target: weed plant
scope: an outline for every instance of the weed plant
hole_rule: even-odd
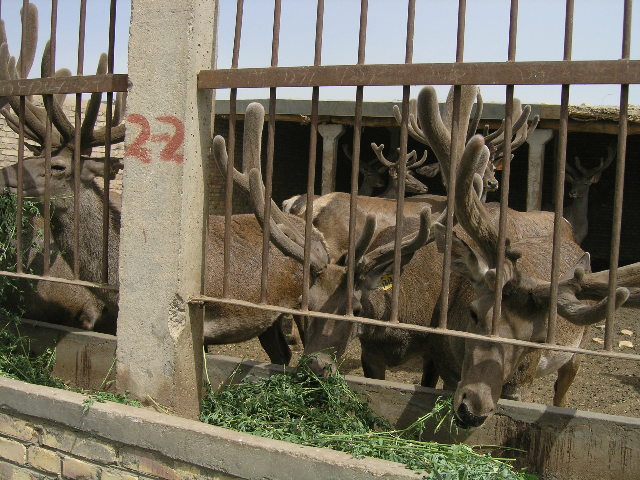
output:
[[[328,448],[349,453],[358,458],[371,457],[402,463],[412,470],[422,473],[423,478],[443,480],[499,479],[532,480],[538,478],[523,471],[514,471],[507,459],[497,459],[466,444],[442,444],[415,440],[425,431],[427,421],[435,421],[437,430],[442,427],[453,429],[451,398],[439,399],[432,411],[404,430],[394,430],[390,423],[373,412],[365,399],[350,389],[340,372],[320,379],[307,366],[307,358],[303,357],[295,368],[289,372],[273,375],[266,379],[247,377],[237,384],[221,387],[215,390],[207,383],[201,416],[202,422],[250,434],[303,445]]]

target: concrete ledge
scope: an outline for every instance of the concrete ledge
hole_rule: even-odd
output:
[[[110,403],[95,403],[84,413],[83,395],[46,387],[37,386],[0,377],[0,412],[27,419],[35,424],[45,422],[64,426],[86,434],[120,444],[157,452],[167,457],[226,474],[248,479],[260,478],[301,479],[336,478],[354,480],[365,479],[420,478],[399,464],[373,459],[358,460],[347,454],[325,449],[306,447],[235,432],[193,421],[141,409]]]
[[[524,467],[546,479],[637,479],[640,468],[640,419],[607,415],[529,403],[500,400],[496,414],[482,427],[460,435],[456,440],[472,444],[499,445],[509,448],[505,455],[516,458],[517,467]],[[162,446],[146,436],[157,434],[152,430],[136,431],[146,417],[135,421],[137,414],[154,415],[154,422],[186,422],[177,418],[128,408],[111,424],[110,417],[101,416],[88,424],[91,415],[101,412],[120,412],[121,406],[94,404],[86,415],[82,415],[82,396],[74,396],[73,405],[60,404],[67,416],[58,415],[58,408],[47,402],[49,397],[62,399],[68,392],[52,391],[40,397],[20,396],[19,391],[28,392],[40,387],[14,382],[10,391],[0,385],[0,409],[11,408],[23,415],[55,420],[75,428],[88,428],[94,435],[125,442],[130,440],[141,447],[151,449]],[[21,328],[23,334],[36,335],[32,346],[41,349],[57,344],[57,363],[55,373],[71,383],[76,379],[102,380],[108,372],[115,355],[116,337],[26,321]],[[430,410],[438,397],[450,393],[411,385],[347,376],[350,386],[366,394],[374,411],[395,423],[398,428],[405,427]],[[235,370],[234,383],[251,374],[260,377],[282,372],[285,367],[214,355],[206,355],[208,377],[214,386],[226,382]],[[196,452],[189,452],[191,444],[197,445],[213,427],[190,421],[188,429],[199,433],[192,441],[187,434],[171,434],[174,442],[185,441],[188,447],[181,447],[191,459],[197,460]],[[244,440],[230,441],[234,445],[242,444],[257,448],[265,443],[264,439],[224,431],[218,439],[238,436]],[[301,448],[278,442],[259,455],[282,451],[288,459]],[[162,453],[168,456],[181,455],[177,442]],[[451,443],[451,436],[443,432],[429,439]],[[319,457],[305,460],[305,464],[315,472],[313,464]],[[202,466],[212,469],[203,452]],[[9,392],[15,400],[8,404]],[[133,431],[122,432],[125,426]],[[336,475],[332,478],[352,478]]]

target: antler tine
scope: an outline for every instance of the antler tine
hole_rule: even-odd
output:
[[[475,174],[482,175],[487,164],[489,152],[481,135],[475,135],[468,142],[461,159],[458,169],[459,173],[456,183],[455,212],[459,223],[478,245],[482,251],[491,268],[494,268],[497,262],[497,247],[498,233],[473,185]]]
[[[408,129],[408,133],[411,137],[424,144],[428,145],[428,142],[416,119],[418,115],[414,112],[412,112],[412,108],[414,108],[417,112],[417,102],[413,98],[410,102],[410,112],[407,125]],[[394,116],[398,124],[402,124],[402,118],[400,110],[398,106],[395,104],[393,108],[394,112]],[[413,102],[414,107],[412,107],[412,102]]]
[[[304,263],[304,247],[295,241],[288,237],[272,217],[269,219],[270,225],[270,240],[281,252],[299,262]],[[264,214],[264,187],[260,171],[256,168],[252,168],[248,173],[250,186],[250,194],[255,216],[262,228],[264,228],[265,219]],[[318,257],[312,249],[310,256],[310,264],[312,271],[318,272],[323,270],[327,266],[327,261]],[[285,230],[289,231],[290,229],[285,226]]]
[[[422,158],[411,163],[410,164],[408,159],[407,162],[407,169],[416,169],[422,165],[426,161],[428,153],[426,149],[424,150]],[[411,152],[415,154],[415,150]],[[417,155],[414,157],[417,158]]]
[[[423,88],[418,96],[418,118],[429,146],[433,149],[440,164],[445,185],[448,178],[451,161],[450,155],[451,141],[450,123],[453,106],[454,86],[450,90],[445,108],[445,115],[441,117],[436,92],[433,87],[428,86]],[[471,110],[477,95],[477,85],[461,85],[461,92],[459,113],[460,117],[458,136],[456,140],[457,150],[461,156],[464,149]]]
[[[601,158],[599,166],[595,167],[587,172],[586,172],[588,177],[594,177],[598,175],[608,167],[612,162],[615,157],[616,149],[611,144],[608,148],[608,155],[606,161]]]
[[[396,166],[397,162],[391,162],[385,158],[383,154],[384,144],[380,144],[380,146],[376,145],[375,143],[371,143],[371,147],[374,151],[376,155],[378,160],[384,165],[390,168],[392,168]]]
[[[102,92],[94,92],[91,95],[86,107],[84,117],[81,128],[81,137],[80,141],[81,149],[87,148],[86,145],[92,141],[94,136],[95,125],[99,114],[102,96]],[[97,75],[105,74],[107,72],[108,58],[106,54],[101,53],[96,71]]]
[[[52,121],[62,137],[62,145],[67,145],[74,136],[75,130],[73,126],[60,106],[54,98],[51,104],[52,111],[51,116]],[[46,78],[51,76],[51,56],[50,41],[47,41],[44,50],[41,65],[41,77]],[[49,102],[45,101],[44,104],[46,109]]]
[[[470,122],[467,133],[467,137],[466,142],[476,133],[481,117],[483,109],[483,101],[479,87],[476,99],[476,108],[473,120]]]
[[[17,71],[18,75],[22,75],[22,69],[23,63],[25,68],[25,79],[30,71],[35,58],[38,36],[38,11],[35,4],[29,3],[27,6],[27,22],[26,43],[24,51],[25,57],[22,57],[22,50],[17,62]],[[24,26],[24,16],[21,8],[21,18]]]
[[[431,229],[432,223],[430,206],[425,206],[420,212],[419,216],[420,224],[418,232],[414,234],[409,234],[404,236],[400,245],[401,255],[406,255],[416,251],[429,242],[433,241],[434,237],[431,233]],[[375,267],[393,259],[395,252],[395,240],[373,250],[365,255],[362,260],[362,269],[361,274],[365,274]]]
[[[124,117],[125,109],[126,111],[126,106],[127,92],[117,92],[116,95],[113,115],[112,120],[112,126],[116,126],[120,125]]]
[[[35,111],[29,107],[31,102],[26,102],[28,107],[25,110],[25,125],[33,132],[35,136],[34,140],[41,144],[43,143],[45,135],[45,126]],[[0,47],[0,80],[13,80],[15,73],[15,58],[9,56],[8,45],[4,42]],[[16,114],[20,111],[20,102],[19,97],[15,96],[5,97]],[[7,110],[4,108],[3,113]]]

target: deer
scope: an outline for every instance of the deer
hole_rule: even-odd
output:
[[[598,182],[602,173],[612,162],[615,156],[615,148],[609,145],[607,160],[601,159],[599,165],[593,168],[588,170],[581,166],[579,158],[575,156],[575,168],[566,162],[566,170],[565,179],[571,183],[572,187],[569,192],[569,197],[573,199],[572,203],[563,209],[563,217],[571,224],[574,234],[576,243],[580,245],[588,233],[588,197],[589,189],[591,185]]]
[[[379,188],[384,186],[384,183],[382,179],[382,174],[387,169],[383,166],[378,166],[377,158],[367,162],[359,162],[359,171],[363,176],[363,180],[358,189],[358,195],[363,196],[372,196],[374,189]],[[352,155],[347,145],[343,144],[343,149],[345,156],[352,162]]]
[[[389,184],[386,190],[377,197],[384,198],[397,198],[399,186],[398,179],[398,163],[400,160],[400,149],[397,150],[397,159],[393,161],[386,159],[383,154],[384,144],[378,145],[372,142],[371,146],[375,153],[378,160],[388,168],[389,178]],[[415,178],[411,172],[412,169],[416,169],[424,163],[427,157],[426,149],[422,158],[418,160],[414,149],[407,157],[405,180],[405,193],[426,194],[428,189],[424,184]]]
[[[492,343],[473,338],[468,339],[430,335],[428,341],[434,368],[430,378],[422,378],[426,386],[434,386],[438,376],[442,378],[446,389],[454,390],[454,409],[457,422],[463,426],[477,427],[495,412],[496,403],[500,397],[526,400],[535,377],[557,372],[554,400],[554,406],[566,406],[568,390],[579,369],[581,355],[548,351],[540,352],[526,347]],[[465,138],[460,135],[456,140],[463,153],[459,163],[456,183],[455,214],[458,222],[452,244],[451,279],[447,328],[490,336],[497,274],[498,210],[496,206],[482,202],[477,181],[491,154],[482,135],[475,135],[464,144]],[[503,275],[502,306],[499,322],[499,337],[538,342],[546,341],[550,293],[551,255],[555,216],[548,212],[519,212],[508,209],[507,229],[508,234]],[[589,256],[577,244],[568,225],[564,222],[556,227],[562,229],[561,279],[558,291],[557,344],[578,347],[585,340],[587,327],[603,319],[606,315],[607,285],[601,274],[590,274]],[[442,171],[447,171],[451,164],[448,154],[451,136],[437,110],[437,97],[433,87],[425,87],[418,96],[417,111],[422,129],[441,164]],[[470,111],[470,99],[475,93],[471,87],[463,86],[461,94],[462,113]],[[617,309],[630,297],[630,288],[618,287],[614,300]],[[434,228],[438,250],[443,252],[445,227],[436,221]],[[438,326],[440,314],[438,306],[434,309],[431,326]],[[598,300],[595,305],[585,304],[582,300]],[[634,299],[638,289],[633,289]]]
[[[31,318],[115,334],[115,326],[117,295],[88,289],[82,286],[42,281],[38,282],[34,291],[23,281],[21,286],[26,286],[26,315]],[[42,197],[44,185],[44,143],[47,112],[27,99],[26,106],[25,144],[36,156],[24,161],[25,168],[24,191],[27,196]],[[59,130],[52,129],[52,184],[62,184],[68,181],[73,151],[74,130],[61,109],[66,94],[54,95],[54,122]],[[27,40],[25,47],[25,57],[20,56],[17,62],[9,54],[4,22],[0,20],[0,79],[5,80],[18,79],[23,66],[28,75],[33,63],[37,42],[38,13],[35,4],[28,4],[26,14],[28,19]],[[66,185],[62,192],[52,189],[52,203],[56,214],[52,219],[54,242],[52,250],[60,249],[73,256],[73,229],[66,230],[60,226],[68,222],[72,204],[68,199],[70,185]],[[101,99],[99,95],[93,94],[87,106],[82,132],[81,148],[85,149],[104,144],[104,129],[94,132]],[[18,113],[20,100],[17,96],[7,96],[0,100],[1,112],[12,129],[17,132],[19,128]],[[92,189],[98,189],[92,180],[102,174],[103,162],[89,160],[81,164],[81,179]],[[113,144],[124,139],[124,126],[119,124],[122,118],[123,96],[117,96],[112,133]],[[73,273],[63,255],[57,254],[53,259],[49,275],[72,279]],[[15,193],[17,188],[17,165],[3,169],[0,181],[0,191],[7,189]],[[44,268],[42,256],[30,251],[27,268],[35,273],[42,273]],[[88,249],[81,257],[80,271],[87,274],[85,259],[89,256],[99,255],[97,247]],[[50,70],[48,42],[42,59],[42,75],[48,77]],[[105,53],[100,59],[97,74],[106,73],[107,58]],[[115,174],[122,164],[114,160],[109,174]],[[55,72],[55,76],[68,76],[72,73],[67,69],[61,69]],[[88,246],[84,234],[81,238],[81,249]],[[118,272],[111,265],[111,272]],[[25,231],[25,239],[31,234]],[[112,209],[119,208],[113,203]]]

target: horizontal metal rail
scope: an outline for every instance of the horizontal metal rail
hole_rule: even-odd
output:
[[[99,288],[104,290],[115,291],[115,292],[119,291],[119,286],[97,283],[90,282],[79,280],[71,280],[63,278],[28,274],[5,271],[0,271],[0,275],[16,278],[20,278],[39,281],[41,280],[81,286],[91,288]]]
[[[126,92],[128,88],[128,74],[104,74],[106,75],[75,76],[59,78],[48,78],[24,79],[5,81],[0,81],[0,96],[21,96],[53,94],[63,94],[113,92]]]
[[[201,296],[189,298],[188,303],[193,305],[220,304],[232,305],[266,311],[333,320],[346,321],[375,326],[444,335],[468,339],[475,339],[488,342],[529,347],[544,350],[560,351],[604,357],[640,361],[640,355],[600,350],[594,351],[580,348],[544,343],[531,342],[496,336],[487,336],[470,333],[463,331],[437,327],[437,328],[404,323],[394,323],[362,317],[357,317],[350,315],[341,315],[310,311],[303,311],[284,307],[265,304],[261,304],[230,298],[221,298]]]
[[[574,84],[640,84],[640,60],[605,60],[601,61],[554,61],[411,64],[314,66],[212,70],[199,71],[197,89],[288,87],[418,85],[463,85],[467,84],[490,85],[551,85]]]

